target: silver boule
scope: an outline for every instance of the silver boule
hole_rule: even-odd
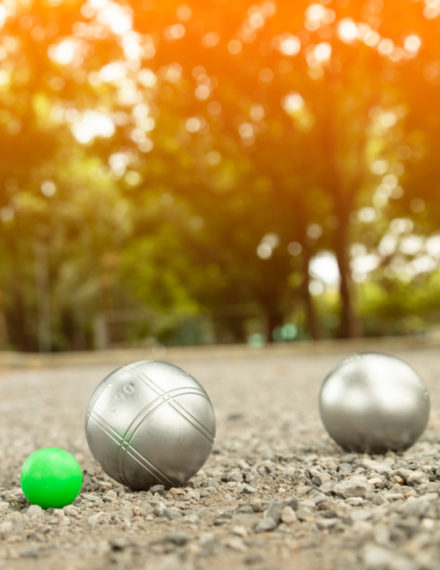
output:
[[[215,435],[215,418],[213,406],[205,390],[195,379],[180,368],[169,363],[154,361],[139,361],[124,366],[110,373],[97,387],[90,400],[86,417],[86,435],[88,444],[93,455],[105,472],[117,481],[135,490],[147,489],[157,483],[170,487],[183,484],[201,468],[211,452]]]
[[[319,408],[322,421],[330,436],[342,447],[351,451],[375,453],[383,453],[389,450],[397,451],[406,449],[415,443],[425,429],[428,422],[430,409],[430,399],[427,389],[419,376],[408,364],[396,357],[380,353],[361,353],[345,360],[336,367],[324,380],[319,397]]]

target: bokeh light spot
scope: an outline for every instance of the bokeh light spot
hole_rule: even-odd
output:
[[[265,260],[269,259],[272,255],[272,247],[267,243],[262,242],[258,245],[257,250],[257,254],[261,259]]]
[[[298,93],[290,93],[282,99],[282,106],[286,113],[290,114],[294,114],[304,108],[304,100],[302,96]]]
[[[190,133],[196,133],[200,131],[202,127],[202,122],[200,118],[196,117],[191,117],[186,120],[185,125],[186,130]]]
[[[90,142],[97,137],[109,138],[115,133],[115,126],[110,116],[104,113],[92,110],[87,110],[77,122],[73,123],[72,130],[74,136],[80,143],[85,144]]]
[[[185,22],[190,20],[192,16],[192,11],[191,7],[185,4],[181,4],[183,5],[178,6],[176,13],[179,20],[184,21],[186,21]]]
[[[352,19],[348,18],[344,18],[339,22],[337,30],[338,31],[338,35],[341,40],[346,43],[351,43],[359,39],[359,32],[358,28],[356,24]]]
[[[49,197],[51,197],[55,195],[57,189],[55,184],[54,182],[50,180],[45,180],[41,185],[41,192],[44,196]]]
[[[279,51],[287,56],[295,56],[300,52],[301,48],[301,42],[298,37],[290,34],[285,34],[279,38]]]
[[[228,44],[228,50],[230,54],[234,55],[238,55],[242,50],[242,45],[240,41],[236,39],[232,39]]]
[[[417,54],[421,46],[421,40],[419,36],[414,34],[410,34],[405,38],[404,43],[404,47],[406,51],[413,55]]]

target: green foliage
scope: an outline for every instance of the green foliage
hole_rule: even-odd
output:
[[[161,3],[118,0],[100,8],[83,0],[70,0],[55,6],[44,0],[7,3],[7,17],[0,24],[0,346],[28,350],[82,349],[114,342],[177,342],[246,341],[248,337],[269,340],[291,322],[297,327],[297,338],[355,334],[361,320],[366,335],[422,331],[438,322],[438,271],[412,263],[425,254],[434,262],[437,258],[423,250],[406,253],[404,240],[412,233],[423,240],[438,230],[440,216],[438,144],[440,140],[438,16],[424,16],[422,2],[357,3],[263,2],[212,0],[205,2],[166,0]],[[320,295],[311,295],[310,262],[323,250],[333,252],[340,271],[339,291],[330,286]],[[354,256],[375,258],[377,267],[359,278],[351,266]],[[410,230],[393,230],[398,219],[410,220]]]
[[[415,334],[423,333],[430,327],[438,326],[440,315],[440,302],[438,293],[440,284],[440,271],[435,271],[430,274],[413,281],[398,279],[381,283],[376,281],[368,281],[359,288],[359,301],[360,311],[364,324],[365,334],[373,336]]]

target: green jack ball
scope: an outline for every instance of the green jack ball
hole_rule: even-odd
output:
[[[45,509],[50,508],[61,508],[73,502],[80,492],[83,480],[81,467],[73,456],[65,450],[57,448],[43,448],[32,453],[25,461],[22,468],[20,478],[22,490],[30,503],[40,506]]]

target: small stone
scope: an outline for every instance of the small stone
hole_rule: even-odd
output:
[[[354,534],[358,537],[371,537],[373,533],[374,527],[372,523],[371,522],[363,521],[354,521],[351,528],[352,528]]]
[[[166,515],[168,508],[166,504],[163,502],[161,501],[155,505],[154,510],[154,514],[159,517],[166,516]]]
[[[36,559],[39,557],[39,553],[37,551],[31,550],[29,551],[25,551],[20,553],[20,557],[22,558],[29,559]]]
[[[233,471],[227,475],[225,480],[228,482],[243,482],[243,476],[242,472],[238,470],[235,470]]]
[[[335,518],[328,519],[322,518],[324,519],[318,519],[316,522],[317,527],[321,530],[332,529],[338,524],[339,520]]]
[[[44,515],[44,511],[40,506],[32,504],[27,510],[26,513],[29,516],[34,518],[34,517],[38,518],[43,516]]]
[[[149,488],[149,492],[152,494],[157,494],[164,495],[165,493],[165,486],[161,484],[157,484]]]
[[[186,490],[182,488],[178,487],[173,487],[169,489],[168,490],[167,494],[173,496],[183,496],[187,494]]]
[[[242,526],[234,526],[233,528],[232,526],[231,532],[236,535],[242,537],[246,537],[248,534],[248,532],[246,528]]]
[[[357,509],[359,510],[354,510],[351,514],[351,519],[354,521],[363,521],[367,520],[372,517],[372,512],[366,509]]]
[[[387,545],[390,541],[390,531],[388,527],[384,524],[382,525],[378,525],[374,530],[374,538],[376,543],[380,545]]]
[[[345,498],[354,497],[360,497],[365,498],[371,491],[371,486],[368,482],[366,478],[361,476],[353,476],[355,477],[348,478],[341,482],[335,485],[333,490],[336,494],[340,495]]]
[[[320,511],[324,511],[332,509],[334,505],[334,503],[326,499],[322,500],[317,501],[319,502],[315,502],[317,510]]]
[[[279,523],[270,518],[265,518],[258,523],[254,531],[258,533],[263,532],[268,532],[272,531],[277,528],[277,527]]]
[[[429,482],[429,477],[424,472],[418,471],[412,471],[408,477],[407,480],[407,484],[411,486],[416,486]]]
[[[280,502],[273,500],[269,503],[269,504],[265,512],[264,516],[266,519],[270,519],[274,521],[277,525],[281,522],[281,518],[283,507],[284,509],[284,504]]]
[[[164,513],[165,517],[169,519],[170,520],[174,520],[182,517],[182,514],[180,510],[174,507],[167,507]]]
[[[311,478],[311,482],[315,485],[319,487],[322,485],[322,480],[320,476],[319,475],[315,475]]]
[[[386,461],[382,461],[370,459],[366,459],[362,462],[367,468],[370,471],[375,471],[379,473],[386,473],[390,471],[390,464]]]
[[[200,492],[194,489],[191,489],[186,493],[185,497],[189,500],[199,501],[200,499]]]
[[[379,487],[383,484],[383,480],[381,477],[377,476],[376,477],[372,477],[368,479],[368,483],[373,486],[378,487]]]
[[[244,514],[252,514],[255,512],[251,504],[241,503],[238,508],[238,512]]]
[[[182,561],[179,556],[175,555],[167,555],[157,561],[154,566],[155,570],[189,570],[190,567],[182,564]]]
[[[416,563],[396,552],[377,545],[368,545],[364,550],[363,555],[363,559],[366,570],[417,570],[418,568]]]
[[[290,506],[292,509],[296,511],[297,510],[299,506],[299,502],[297,498],[295,497],[291,497],[291,498],[283,502],[285,506]]]
[[[297,519],[302,522],[305,522],[310,520],[314,517],[313,516],[310,510],[305,508],[301,508],[296,511],[296,513]]]
[[[365,505],[365,499],[364,499],[361,497],[349,497],[346,501],[347,505],[350,505],[350,507],[360,507],[363,505]]]
[[[200,520],[200,518],[197,514],[193,513],[195,514],[190,514],[183,517],[183,521],[186,523],[188,523],[193,525],[197,524]]]
[[[6,542],[9,544],[15,544],[23,541],[24,540],[24,536],[16,534],[11,534],[6,537]]]
[[[182,546],[188,543],[189,541],[189,537],[186,533],[180,532],[177,532],[166,535],[164,538],[163,536],[162,542],[169,543],[173,544],[177,546]]]
[[[113,490],[109,490],[104,494],[103,499],[106,502],[115,502],[117,499],[117,493]]]
[[[116,552],[120,551],[123,551],[128,545],[128,543],[126,539],[122,537],[117,537],[109,541],[109,543],[111,550]]]
[[[328,495],[328,494],[332,493],[335,485],[335,482],[331,480],[327,482],[326,482],[321,485],[320,490],[324,493]]]
[[[263,557],[261,554],[257,553],[250,553],[245,556],[244,561],[245,565],[250,565],[257,564],[263,561]]]
[[[431,530],[430,531],[434,529],[436,525],[436,520],[429,518],[424,518],[422,521],[422,527],[427,530]]]
[[[227,542],[227,546],[232,549],[239,552],[245,552],[247,549],[242,539],[238,537],[233,537]]]
[[[101,513],[97,513],[95,514],[94,514],[89,517],[88,517],[87,521],[90,526],[93,527],[97,526],[100,521],[101,517]]]
[[[248,494],[253,494],[257,493],[258,489],[257,488],[247,484],[245,484],[242,489],[241,492],[241,493]]]
[[[11,533],[12,532],[14,527],[11,521],[4,521],[0,523],[0,535],[4,536]]]
[[[289,506],[285,506],[282,510],[281,515],[281,521],[286,524],[291,524],[297,521],[297,516],[294,510]]]
[[[204,549],[208,551],[210,551],[214,545],[215,543],[215,535],[212,533],[203,533],[198,540],[199,545]]]
[[[78,518],[79,517],[81,512],[79,508],[70,504],[63,509],[66,515],[74,518]]]

